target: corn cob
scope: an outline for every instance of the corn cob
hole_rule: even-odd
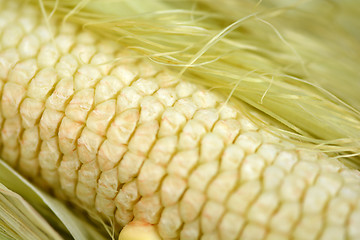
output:
[[[165,239],[360,239],[360,176],[358,171],[347,168],[340,162],[318,151],[301,149],[284,138],[276,137],[250,121],[240,110],[227,103],[224,98],[200,86],[178,79],[172,72],[140,58],[134,53],[69,23],[51,22],[52,34],[39,16],[41,11],[31,6],[19,8],[17,2],[0,0],[1,157],[22,173],[44,188],[51,189],[57,196],[95,211],[105,218],[113,219],[120,227],[126,226],[120,238],[130,240],[134,230],[150,228],[146,236],[153,234]]]

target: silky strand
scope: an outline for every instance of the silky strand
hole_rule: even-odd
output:
[[[360,6],[357,0],[332,1],[308,0],[289,1],[221,0],[20,0],[12,1],[0,0],[1,160],[0,165],[0,238],[8,239],[207,239],[358,239],[360,219],[360,95],[359,67],[360,59]]]

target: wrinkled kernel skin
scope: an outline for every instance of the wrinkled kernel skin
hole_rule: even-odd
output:
[[[104,217],[109,217],[119,226],[127,226],[121,237],[132,236],[137,229],[149,239],[335,239],[360,239],[360,175],[358,171],[349,169],[336,160],[316,151],[302,150],[256,126],[231,104],[224,105],[224,99],[205,89],[185,81],[174,81],[172,73],[145,60],[134,60],[133,53],[68,23],[63,25],[52,21],[55,42],[40,18],[39,9],[29,6],[17,10],[14,1],[0,1],[0,111],[1,157],[25,176],[62,198],[94,210]],[[127,59],[113,62],[109,60],[122,55],[131,56]],[[18,20],[20,16],[27,19],[28,25]]]

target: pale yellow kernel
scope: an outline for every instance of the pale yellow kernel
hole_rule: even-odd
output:
[[[91,58],[96,52],[96,48],[94,45],[82,44],[76,44],[72,49],[71,53],[77,60],[80,64],[88,64]]]
[[[25,98],[21,104],[20,107],[20,113],[22,120],[23,127],[27,128],[32,127],[38,122],[45,108],[45,106],[44,102],[35,99],[29,98]]]
[[[338,196],[329,201],[327,209],[327,216],[326,220],[328,224],[337,225],[342,226],[340,225],[345,225],[349,215],[351,211],[351,207],[347,200],[342,197]]]
[[[249,207],[253,202],[256,198],[262,189],[261,188],[261,183],[258,181],[248,181],[250,182],[246,182],[240,186],[232,193],[227,202],[227,207],[232,211],[240,214],[244,214],[248,211]]]
[[[136,221],[137,220],[143,221],[148,223],[153,224],[157,223],[160,219],[161,211],[163,207],[161,203],[160,197],[158,194],[154,194],[154,195],[143,197],[136,203],[133,210]]]
[[[181,151],[176,153],[168,166],[168,173],[176,175],[184,178],[188,177],[188,176],[190,172],[194,167],[198,161],[198,149],[193,149],[191,150]]]
[[[223,240],[234,240],[238,239],[238,237],[244,225],[245,221],[245,219],[239,215],[228,212],[223,217],[219,225],[219,231],[220,239]]]
[[[66,22],[62,22],[59,27],[58,30],[60,34],[65,34],[74,35],[78,32],[80,27],[79,26],[68,21],[64,21]]]
[[[360,235],[360,227],[359,229],[360,223],[360,210],[358,207],[358,209],[352,212],[349,218],[349,223],[347,227],[348,233],[349,238],[354,239],[359,239]]]
[[[245,117],[241,117],[243,118],[240,118],[241,129],[246,132],[249,131],[257,131],[259,129],[257,125],[249,119]]]
[[[101,145],[98,152],[98,163],[101,170],[104,171],[109,170],[115,167],[116,164],[118,164],[127,150],[127,148],[125,145],[112,143],[114,142],[110,141],[112,140],[106,139]]]
[[[133,181],[126,183],[122,186],[117,195],[114,201],[117,207],[118,208],[122,207],[129,210],[132,210],[133,207],[136,202],[140,197],[137,186],[136,180],[133,180]]]
[[[18,21],[20,25],[23,29],[25,33],[29,33],[33,31],[36,26],[39,22],[38,21],[37,14],[37,10],[36,8],[31,6],[27,6],[24,10],[24,15],[19,17]]]
[[[3,48],[7,48],[14,47],[18,44],[23,36],[23,31],[22,27],[17,24],[7,24],[7,26],[3,29],[1,39],[1,43],[3,47]]]
[[[200,222],[201,226],[201,229],[203,233],[209,233],[213,232],[216,228],[220,220],[223,215],[225,210],[224,206],[214,201],[207,201],[201,213],[201,218]]]
[[[320,215],[306,215],[301,218],[300,222],[296,225],[293,235],[295,239],[302,239],[313,240],[317,239],[320,232],[322,228],[323,223],[322,216]]]
[[[319,156],[318,155],[318,151],[314,150],[306,149],[301,149],[297,150],[297,152],[299,156],[299,158],[307,161],[315,161],[313,162],[317,161]]]
[[[94,87],[99,80],[100,80],[102,76],[100,71],[99,70],[96,66],[88,65],[82,65],[76,72],[74,78],[75,85],[75,90],[79,90]]]
[[[155,77],[155,80],[159,85],[162,88],[174,87],[174,86],[180,82],[181,82],[181,79],[177,77],[176,77],[175,73],[170,71],[167,69],[160,71]],[[174,91],[174,97],[176,97],[176,91]],[[173,90],[175,90],[174,88]]]
[[[137,109],[129,109],[118,115],[115,118],[111,124],[108,130],[106,135],[108,139],[118,144],[128,144],[129,140],[136,128],[139,117],[139,110]]]
[[[161,103],[167,108],[173,106],[177,98],[175,90],[172,88],[161,88],[153,95],[158,98]]]
[[[96,34],[92,32],[88,31],[82,31],[78,33],[76,37],[77,42],[84,44],[95,45],[96,41],[97,43],[98,38]]]
[[[192,119],[187,122],[182,131],[180,134],[178,146],[179,149],[191,149],[197,147],[199,143],[201,138],[203,137],[206,132],[206,130],[202,124],[198,121]]]
[[[65,111],[66,116],[73,120],[78,122],[85,123],[88,113],[91,109],[93,105],[94,91],[94,90],[90,88],[88,89],[84,89],[75,93],[66,108]]]
[[[164,110],[164,106],[162,104],[156,97],[152,96],[147,96],[143,98],[140,105],[141,109],[140,116],[140,123],[156,120],[160,119],[161,115],[162,114]]]
[[[91,162],[92,161],[96,160],[97,156],[97,153],[100,146],[104,140],[104,138],[91,131],[89,128],[85,127],[82,132],[80,137],[77,141],[77,147],[79,158],[79,160],[83,163]]]
[[[142,95],[151,95],[156,91],[160,88],[159,87],[158,84],[154,81],[141,78],[132,83],[132,87],[139,93]]]
[[[58,139],[55,137],[48,140],[42,142],[40,152],[38,157],[41,168],[45,169],[56,170],[58,166],[61,155],[61,154],[58,148]]]
[[[37,175],[39,171],[39,165],[38,158],[28,158],[25,156],[26,157],[21,157],[21,158],[18,165],[19,171],[26,176],[31,178],[35,178]]]
[[[36,35],[42,44],[50,41],[52,37],[52,34],[50,30],[47,26],[43,25],[39,25],[34,31]]]
[[[20,141],[21,151],[20,150],[21,156],[28,158],[36,158],[39,145],[39,129],[36,125],[35,127],[29,128],[23,131]]]
[[[237,117],[237,111],[239,111],[228,103],[224,103],[223,105],[222,103],[219,109],[220,109],[220,118],[223,119],[236,119]],[[241,127],[241,123],[240,121],[240,125]]]
[[[300,199],[303,195],[304,191],[307,186],[304,180],[294,175],[287,175],[282,182],[282,184],[280,188],[280,195],[281,199],[289,201],[299,201]]]
[[[182,178],[174,175],[167,175],[162,182],[160,190],[161,198],[162,205],[165,207],[173,205],[177,203],[184,192],[187,186],[187,182]]]
[[[97,180],[99,176],[100,172],[96,161],[91,161],[93,162],[89,162],[82,164],[78,172],[78,182],[76,190],[76,194],[79,199],[87,203],[89,203],[89,205],[93,205],[94,204],[95,196],[95,190],[97,186]],[[82,192],[86,193],[88,193],[83,196],[82,197]]]
[[[287,235],[276,232],[268,232],[266,236],[265,240],[288,240],[288,236]]]
[[[219,238],[218,233],[215,231],[210,233],[205,233],[201,236],[200,240],[218,240]]]
[[[206,188],[211,179],[215,176],[218,171],[219,165],[218,167],[218,162],[215,161],[202,164],[195,169],[191,174],[188,181],[190,187],[191,187],[200,191],[205,191]]]
[[[356,205],[359,201],[360,196],[359,185],[358,183],[347,183],[347,184],[343,186],[340,190],[338,194],[339,196],[344,198],[345,199],[350,203],[354,205]]]
[[[329,225],[331,226],[327,226],[322,233],[320,238],[318,239],[323,240],[345,240],[346,238],[346,231],[343,226],[333,226]]]
[[[109,199],[101,195],[97,194],[95,198],[95,208],[97,211],[97,212],[101,213],[107,217],[113,218],[116,208],[113,199]]]
[[[317,163],[304,160],[303,160],[301,161],[300,161],[294,166],[293,173],[297,176],[301,177],[307,184],[312,185],[318,175],[320,169],[318,164]]]
[[[75,43],[75,39],[73,35],[67,34],[61,34],[55,37],[55,42],[57,46],[58,50],[61,54],[62,55],[64,55],[69,52],[71,48],[74,44]]]
[[[249,220],[260,224],[263,225],[267,224],[271,218],[272,215],[276,209],[279,204],[279,198],[276,192],[272,191],[268,191],[270,192],[265,192],[261,194],[258,198],[253,204],[249,210],[248,215],[247,215]]]
[[[235,144],[233,144],[226,147],[223,154],[221,158],[221,164],[220,169],[224,171],[227,170],[231,170],[238,169],[240,166],[244,158],[245,154],[244,150],[237,145]]]
[[[97,194],[103,196],[108,199],[114,199],[116,196],[118,192],[118,188],[119,184],[118,179],[118,173],[116,168],[106,171],[102,171],[99,178],[97,188]]]
[[[7,78],[9,70],[19,61],[19,55],[16,49],[12,48],[6,50],[1,53],[0,54],[0,79],[6,80],[5,79]]]
[[[40,50],[37,56],[37,62],[39,66],[41,68],[54,66],[60,56],[60,54],[56,46],[53,45],[53,43],[48,43],[46,44],[41,46]]]
[[[149,154],[149,158],[153,160],[155,162],[161,165],[166,166],[175,152],[177,144],[177,136],[171,136],[167,137],[164,137],[157,139]]]
[[[164,168],[160,165],[152,162],[153,161],[145,161],[144,165],[142,167],[139,175],[138,176],[137,181],[140,194],[143,196],[149,195],[154,193],[158,188],[160,184],[161,179],[162,179],[166,172]]]
[[[132,220],[133,220],[133,214],[132,210],[128,210],[124,208],[120,207],[121,208],[116,208],[115,215],[115,219],[117,223],[121,226],[125,226],[126,225]]]
[[[63,156],[59,166],[58,170],[60,177],[60,181],[61,189],[64,190],[67,195],[71,197],[75,197],[75,189],[78,175],[77,170],[81,167],[81,163],[78,158],[77,153],[76,151],[71,154],[65,155]]]
[[[140,77],[146,78],[155,76],[159,71],[160,70],[159,66],[155,65],[150,61],[146,59],[142,59],[138,64],[139,71]]]
[[[154,120],[152,121],[143,123],[138,125],[135,131],[133,136],[132,136],[128,145],[129,150],[146,155],[155,141],[157,136],[158,128],[159,130],[159,125],[158,121]]]
[[[36,75],[31,81],[28,88],[27,95],[28,96],[34,99],[39,100],[45,100],[45,99],[54,86],[54,85],[57,81],[57,74],[53,68],[45,68],[41,70],[40,70]]]
[[[263,158],[256,154],[252,154],[245,157],[245,158],[242,164],[242,166],[240,170],[240,178],[242,181],[246,181],[258,179],[261,176],[263,171],[265,167],[265,162]]]
[[[235,186],[236,182],[237,182],[238,174],[236,170],[231,170],[233,171],[228,171],[222,172],[216,176],[210,184],[207,190],[207,196],[211,199],[220,203],[224,203],[231,191]]]
[[[182,221],[180,217],[179,208],[178,204],[169,207],[166,207],[162,212],[160,220],[158,224],[158,229],[160,234],[162,238],[178,238],[179,234],[179,230],[183,222]]]
[[[351,169],[342,169],[340,172],[340,174],[342,178],[345,183],[357,185],[360,179],[360,176],[359,171]]]
[[[229,144],[233,143],[240,131],[240,126],[239,122],[235,119],[227,119],[223,120],[220,120],[216,122],[214,127],[212,131],[213,132],[224,138],[225,144]]]
[[[194,115],[194,119],[202,123],[209,132],[213,127],[215,123],[218,119],[219,117],[218,113],[216,109],[199,109]]]
[[[78,63],[76,59],[73,55],[69,54],[65,54],[67,55],[62,56],[58,62],[55,67],[56,71],[58,74],[59,78],[72,78],[74,74],[78,67]]]
[[[102,75],[108,75],[110,71],[113,66],[112,59],[113,61],[113,55],[104,53],[102,52],[97,52],[92,58],[90,62],[90,64],[98,68],[100,71]]]
[[[262,226],[256,224],[250,223],[246,225],[243,231],[240,236],[240,239],[247,239],[256,240],[260,240],[264,239],[266,233],[266,229]]]
[[[218,134],[214,133],[206,133],[202,139],[201,141],[200,150],[200,162],[204,162],[215,161],[219,159],[222,152],[224,148],[224,140]]]
[[[326,189],[333,197],[339,191],[343,183],[343,181],[339,174],[334,173],[330,173],[326,172],[327,173],[322,173],[317,179],[315,184],[321,188]]]
[[[120,233],[119,239],[117,240],[160,240],[160,237],[156,230],[155,226],[145,223],[141,221],[133,221],[125,226]]]
[[[312,214],[319,213],[323,212],[328,200],[329,200],[330,194],[323,188],[319,186],[311,186],[309,189],[308,188],[304,197],[303,208],[303,213],[308,214]]]
[[[117,102],[113,99],[106,101],[99,104],[90,112],[86,121],[86,126],[95,133],[102,136],[105,135],[109,124],[115,114],[116,103]]]
[[[53,188],[57,188],[59,185],[59,178],[57,170],[41,169],[41,177],[44,181],[45,185],[47,185]]]
[[[7,159],[7,162],[10,166],[15,167],[17,165],[19,154],[19,150],[18,146],[14,147],[10,146],[6,146],[8,145],[6,144],[5,143],[1,151],[1,156],[5,159]]]
[[[162,116],[160,127],[158,135],[159,137],[172,136],[177,135],[181,128],[185,125],[186,121],[186,119],[184,115],[178,112],[173,108],[170,108],[165,110]]]
[[[284,170],[288,172],[290,172],[294,165],[298,160],[296,153],[293,151],[281,151],[277,156],[275,159],[274,164],[275,165],[280,167]]]
[[[120,162],[118,166],[119,182],[124,183],[131,181],[133,178],[137,176],[142,165],[145,160],[145,156],[128,151],[123,157]]]
[[[138,74],[138,69],[135,65],[131,64],[122,64],[118,66],[117,66],[111,71],[111,75],[115,76],[121,80],[125,86],[128,86],[137,78]]]
[[[31,34],[24,36],[24,37],[17,48],[22,59],[23,58],[31,58],[36,56],[40,48],[40,43],[37,37],[33,34]]]
[[[258,148],[259,149],[255,152],[259,155],[265,160],[267,164],[272,164],[278,154],[281,150],[280,146],[275,144],[264,143]]]
[[[186,98],[182,99],[179,99],[174,105],[174,109],[180,113],[182,113],[187,119],[191,119],[195,112],[196,112],[197,108],[197,107],[193,102],[191,98]]]
[[[278,189],[284,179],[285,175],[285,173],[283,169],[277,166],[272,166],[274,165],[267,167],[264,172],[263,178],[265,179],[263,181],[264,185],[264,189],[267,190],[273,190]]]
[[[14,82],[24,86],[26,86],[34,76],[36,72],[38,69],[37,63],[35,59],[28,59],[17,63],[12,70],[9,71],[8,80],[10,82]]]
[[[59,145],[60,149],[63,154],[67,154],[73,152],[76,148],[76,141],[80,134],[82,129],[83,129],[83,124],[79,123],[76,122],[70,119],[65,116],[61,122],[59,129],[58,135],[59,141]]]
[[[260,145],[261,145],[262,141],[260,134],[256,132],[251,132],[253,131],[249,132],[246,132],[242,134],[239,135],[235,142],[235,144],[241,147],[246,153],[251,154],[249,153],[254,153]]]
[[[76,195],[77,199],[79,199],[81,203],[85,205],[85,207],[94,207],[96,192],[95,188],[91,187],[90,187],[86,184],[82,182],[78,182],[76,186]]]
[[[39,125],[40,137],[42,140],[46,140],[57,135],[57,131],[61,121],[64,116],[64,113],[59,111],[48,108],[45,108],[45,109],[41,117]]]
[[[187,189],[184,195],[180,201],[180,206],[179,204],[181,217],[184,222],[189,223],[195,220],[199,215],[203,205],[205,203],[206,197],[203,192],[190,188],[188,189]]]
[[[133,87],[126,87],[124,88],[123,88],[117,98],[117,108],[116,112],[118,113],[122,113],[124,111],[128,109],[135,108],[139,108],[142,97]]]
[[[2,116],[6,118],[10,118],[16,116],[18,113],[19,106],[23,98],[25,97],[26,91],[25,87],[16,83],[11,82],[7,82],[4,86],[1,100]]]
[[[186,81],[180,81],[179,84],[177,84],[176,88],[175,88],[177,96],[180,98],[185,98],[191,96],[193,93],[197,88],[195,85]]]
[[[200,235],[200,225],[198,220],[195,220],[195,221],[187,223],[184,224],[181,230],[180,235],[180,239],[194,240],[198,240]]]
[[[49,108],[59,111],[65,111],[66,104],[68,100],[73,94],[74,93],[73,86],[73,80],[69,78],[66,78],[59,81],[56,86],[55,89],[50,96],[46,101],[46,107]]]
[[[196,91],[192,96],[192,98],[196,105],[200,108],[212,108],[216,106],[218,99],[217,95],[216,95],[212,93],[208,90],[198,90],[200,91]]]
[[[21,120],[19,116],[17,115],[16,117],[10,118],[5,119],[3,126],[1,130],[1,136],[2,142],[4,145],[3,149],[6,149],[6,147],[14,147],[14,148],[18,146],[18,140],[22,125],[21,124]]]
[[[99,82],[96,86],[95,95],[95,104],[97,104],[112,98],[115,98],[117,94],[123,87],[123,83],[117,77],[113,76],[104,76]]]

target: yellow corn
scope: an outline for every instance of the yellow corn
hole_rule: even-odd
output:
[[[141,234],[135,229],[150,227],[144,234],[150,239],[215,239],[229,240],[234,239],[360,239],[360,176],[358,171],[349,169],[337,160],[319,152],[301,149],[284,139],[276,137],[255,125],[238,110],[229,104],[225,104],[225,99],[199,86],[175,78],[171,72],[142,59],[132,57],[134,53],[69,23],[52,22],[53,37],[44,23],[39,10],[30,6],[19,9],[16,1],[0,1],[1,157],[27,177],[43,187],[51,190],[59,197],[81,205],[115,221],[118,226],[126,226],[120,238],[133,239],[132,225],[135,232]]]

